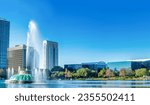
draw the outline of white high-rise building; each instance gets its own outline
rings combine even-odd
[[[43,42],[43,63],[44,69],[48,69],[51,70],[54,66],[58,66],[58,43],[56,42],[45,40]]]

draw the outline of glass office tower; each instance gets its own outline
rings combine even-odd
[[[51,70],[54,66],[58,66],[58,43],[56,42],[44,40],[43,43],[43,56],[44,54],[43,59],[44,63],[43,66],[44,64],[44,69],[48,69]]]
[[[9,46],[9,34],[10,26],[10,22],[5,20],[6,19],[1,19],[0,17],[0,69],[1,69],[5,70],[7,67],[7,49]]]

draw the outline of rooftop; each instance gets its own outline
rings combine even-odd
[[[133,60],[129,60],[117,61],[113,61],[110,63],[115,62],[113,63],[120,62],[139,62],[150,61],[150,59],[135,59]],[[111,62],[106,62],[109,63]]]
[[[5,19],[0,17],[0,20],[7,21],[9,21]]]
[[[129,61],[133,61],[138,62],[143,61],[141,62],[146,61],[150,61],[150,59],[137,59],[133,60],[126,60]]]
[[[15,47],[12,47],[8,48],[8,51],[17,50],[22,49],[26,49],[26,45],[22,44],[23,45],[15,45]]]

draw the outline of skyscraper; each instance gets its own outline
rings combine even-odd
[[[6,19],[1,19],[0,17],[0,69],[1,69],[5,70],[7,67],[7,49],[9,46],[9,34],[10,26],[10,22],[5,20]]]
[[[44,69],[48,69],[51,70],[54,66],[58,66],[58,44],[59,43],[55,42],[44,40],[43,43],[43,59],[44,63],[43,61],[44,65],[43,63]]]
[[[19,66],[20,68],[21,69],[25,69],[26,67],[26,45],[16,45],[15,47],[9,48],[8,49],[8,68],[13,69],[14,69],[17,74],[18,71]]]

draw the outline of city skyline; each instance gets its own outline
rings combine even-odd
[[[1,4],[5,4],[0,7],[0,17],[4,18],[10,21],[11,25],[10,34],[10,47],[19,44],[26,44],[26,34],[28,30],[28,24],[31,19],[35,20],[38,25],[43,39],[55,41],[59,43],[59,59],[60,65],[71,63],[76,63],[98,61],[117,61],[135,59],[142,58],[150,58],[149,36],[150,34],[150,9],[148,1],[127,1],[129,0],[123,2],[116,0],[112,2],[108,0],[110,2],[94,0],[93,2],[83,0],[83,2],[79,1],[80,0],[72,1],[66,0],[57,2],[53,0],[49,1],[48,0],[38,1],[34,0],[32,1],[24,0],[20,1],[16,0],[13,1],[1,0]],[[10,12],[5,5],[6,4],[11,10]],[[14,41],[14,37],[18,39]],[[35,4],[34,6],[31,4]]]

